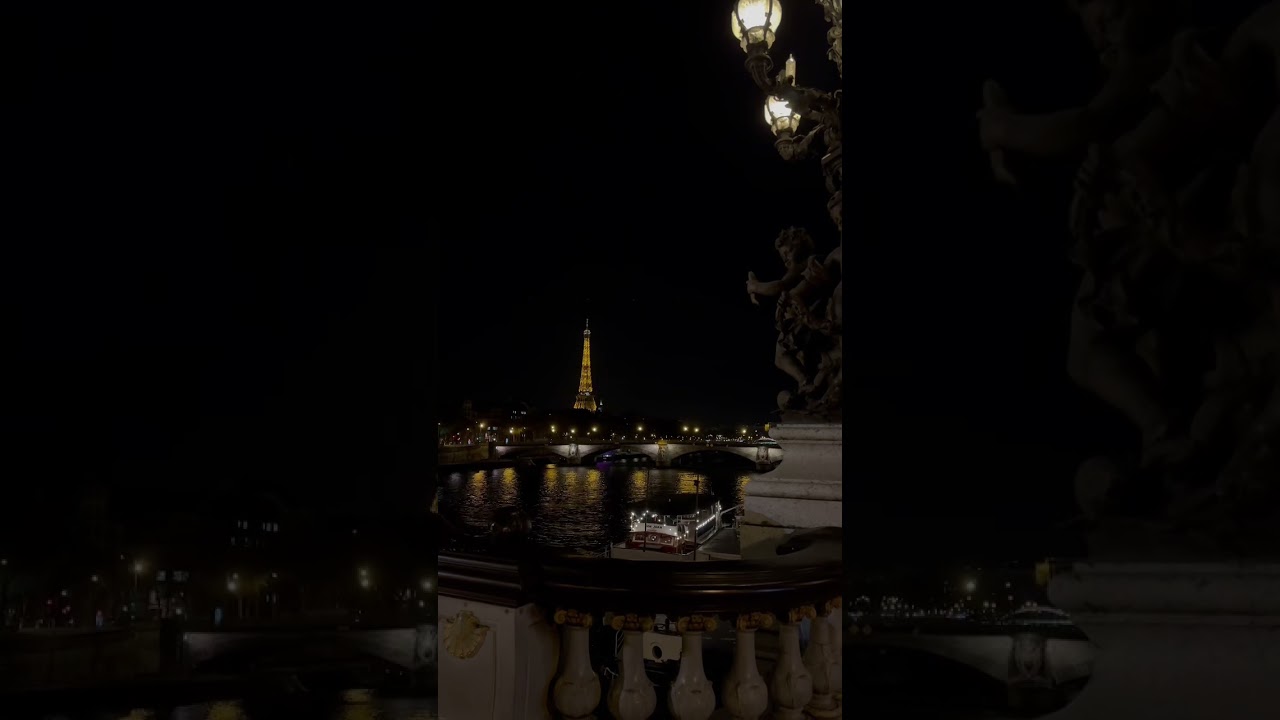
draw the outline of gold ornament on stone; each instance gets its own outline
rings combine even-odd
[[[452,656],[458,659],[466,660],[475,656],[483,646],[490,628],[481,624],[475,616],[469,611],[463,610],[453,617],[446,618],[443,636],[445,649]]]
[[[711,615],[692,615],[678,618],[677,627],[679,633],[692,632],[713,632],[718,625],[717,617]]]
[[[640,616],[636,614],[614,614],[610,621],[610,627],[616,631],[640,631],[647,632],[652,629],[654,622],[652,616]]]
[[[593,620],[591,615],[587,613],[582,613],[576,610],[568,609],[557,609],[553,617],[555,623],[559,625],[588,628],[592,626]]]
[[[756,630],[762,628],[766,629],[772,626],[775,619],[772,613],[751,613],[747,614],[739,615],[736,620],[736,629],[743,632]]]
[[[812,619],[817,618],[816,609],[811,605],[805,605],[788,611],[788,622],[793,624],[798,623],[807,618]]]

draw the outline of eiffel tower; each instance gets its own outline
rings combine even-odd
[[[583,334],[583,346],[580,382],[573,409],[581,409],[596,412],[598,404],[593,389],[590,359],[590,334],[588,318]]]

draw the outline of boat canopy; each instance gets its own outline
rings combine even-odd
[[[718,501],[714,495],[708,494],[682,493],[666,493],[664,494],[655,494],[643,502],[631,504],[627,509],[634,514],[652,513],[660,516],[669,517],[693,516],[701,512],[705,512],[713,508]]]

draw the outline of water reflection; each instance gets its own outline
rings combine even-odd
[[[595,548],[626,533],[625,509],[630,503],[642,501],[649,493],[698,492],[715,495],[726,508],[741,503],[745,485],[756,473],[729,471],[696,472],[688,469],[639,468],[624,464],[602,464],[588,467],[551,465],[532,468],[508,468],[483,471],[462,471],[444,474],[440,486],[440,510],[442,514],[473,528],[487,528],[496,507],[519,506],[532,517],[534,540],[543,545],[579,548]]]

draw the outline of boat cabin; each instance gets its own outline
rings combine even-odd
[[[630,532],[623,544],[626,548],[677,554],[686,554],[694,551],[697,547],[711,538],[721,527],[721,503],[713,495],[688,493],[673,493],[653,497],[629,507]]]

